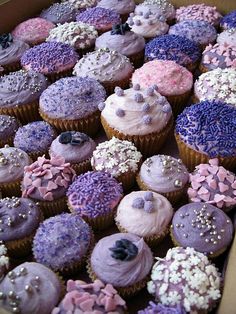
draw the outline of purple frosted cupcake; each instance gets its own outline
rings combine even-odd
[[[233,224],[229,218],[221,209],[206,203],[205,204],[199,203],[192,203],[183,206],[177,210],[173,217],[171,231],[172,240],[176,246],[191,247],[197,251],[208,255],[212,258],[218,256],[224,252],[230,244],[233,237]]]
[[[114,222],[114,216],[116,212],[117,206],[122,197],[123,190],[121,184],[114,178],[108,173],[97,171],[88,172],[77,177],[74,181],[69,188],[67,193],[68,201],[68,205],[72,213],[78,214],[88,222],[93,228],[98,229],[104,229],[109,226]]]
[[[70,4],[78,10],[83,11],[88,8],[89,8],[93,7],[97,5],[97,0],[64,0],[62,1]]]
[[[68,2],[60,3],[56,3],[52,4],[49,8],[46,9],[41,12],[40,17],[45,19],[55,24],[63,24],[63,23],[75,21],[78,12],[74,6],[70,3],[67,1]]]
[[[50,314],[53,309],[58,303],[63,292],[63,286],[56,274],[46,267],[38,263],[30,263],[26,262],[18,266],[8,273],[7,275],[0,284],[0,294],[3,296],[0,301],[0,308],[11,312],[9,313],[40,314]]]
[[[164,305],[160,303],[157,304],[151,301],[150,300],[148,307],[143,310],[138,311],[138,314],[187,314],[187,313],[184,309],[184,308],[179,305],[174,306],[174,307],[166,305]]]
[[[48,155],[48,150],[53,140],[56,136],[56,133],[53,127],[46,122],[42,121],[37,121],[30,123],[19,128],[16,133],[14,139],[14,146],[24,151],[35,161],[39,156],[45,155],[44,154]]]
[[[46,266],[55,271],[58,271],[64,274],[78,271],[83,265],[86,260],[86,257],[93,242],[93,235],[87,223],[78,215],[69,214],[65,213],[60,215],[55,216],[48,219],[43,222],[38,229],[34,238],[33,247],[33,254],[36,261]]]
[[[100,112],[98,108],[98,103],[105,101],[106,93],[102,85],[92,78],[86,77],[70,77],[61,79],[56,82],[47,88],[40,98],[40,114],[43,119],[60,131],[69,131],[71,130],[83,132],[89,135],[93,135],[96,134],[100,126]]]
[[[22,67],[28,71],[33,70],[41,73],[48,77],[53,82],[62,77],[69,76],[71,75],[73,66],[74,66],[78,59],[78,55],[75,51],[70,45],[58,42],[48,42],[36,46],[32,48],[25,52],[21,58],[21,63]]]
[[[121,20],[120,16],[116,11],[100,7],[97,7],[93,8],[89,8],[77,15],[76,19],[78,22],[82,22],[86,23],[95,27],[99,34],[101,34],[111,29],[113,25],[118,24],[122,21]]]
[[[223,17],[220,22],[220,27],[224,30],[230,29],[232,28],[236,28],[236,10],[234,10]]]
[[[0,147],[2,147],[6,144],[11,145],[13,144],[13,139],[16,132],[19,127],[19,123],[16,118],[11,116],[5,115],[0,115]]]
[[[90,161],[92,154],[96,147],[96,143],[86,134],[74,131],[68,131],[60,134],[51,144],[49,151],[50,157],[57,156],[61,156],[65,158],[65,162],[70,162],[71,166],[76,172],[77,175],[84,173],[91,170],[91,165]]]
[[[113,10],[117,12],[120,16],[123,22],[125,22],[127,19],[130,13],[134,11],[135,7],[135,1],[133,0],[100,0],[97,5],[99,7],[100,7]]]
[[[13,197],[11,198],[5,198],[0,200],[0,241],[4,242],[8,250],[9,255],[16,257],[26,256],[30,254],[32,241],[35,233],[43,217],[37,205],[32,201],[28,199],[22,198]]]

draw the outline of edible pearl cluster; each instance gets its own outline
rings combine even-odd
[[[9,145],[5,145],[4,148],[0,149],[0,167],[8,167],[8,172],[11,174],[15,173],[14,172],[14,168],[18,168],[23,167],[26,165],[25,159],[26,161],[27,154],[21,150],[17,148],[9,147]]]

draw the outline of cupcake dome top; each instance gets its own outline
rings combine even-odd
[[[187,314],[183,307],[179,306],[181,305],[172,306],[164,305],[160,303],[157,304],[151,301],[150,300],[148,307],[143,310],[138,311],[138,314],[151,314],[149,313],[158,314]]]
[[[14,39],[13,38],[11,34],[6,34],[1,36],[0,45],[0,64],[4,66],[9,64],[14,63],[19,61],[24,52],[30,48],[28,44],[20,40]]]
[[[203,101],[199,103],[186,108],[178,117],[176,123],[176,133],[179,135],[180,139],[193,149],[206,154],[212,158],[220,156],[220,157],[235,156],[236,152],[236,140],[234,136],[232,136],[236,130],[236,107],[219,101]]]
[[[169,1],[165,0],[146,0],[140,4],[136,6],[135,11],[136,12],[138,13],[143,12],[143,14],[150,11],[155,14],[160,15],[160,14],[165,16],[165,18],[170,19],[174,19],[175,17],[175,9],[174,7]]]
[[[78,13],[76,9],[72,4],[68,1],[64,3],[55,3],[53,4],[48,8],[42,11],[42,14],[41,12],[40,17],[52,22],[52,23],[56,24],[74,21],[76,18],[76,14]]]
[[[228,29],[219,34],[217,38],[217,43],[222,44],[226,44],[230,46],[236,46],[236,28],[230,28],[232,29]]]
[[[77,9],[82,10],[92,7],[96,6],[97,2],[97,0],[63,0],[64,2],[69,3],[75,7]]]
[[[0,141],[4,141],[3,142],[10,137],[13,136],[19,127],[19,123],[15,117],[6,115],[0,115]]]
[[[220,26],[226,29],[235,28],[236,28],[236,10],[234,11],[233,11],[229,13],[222,18],[220,22]]]
[[[115,10],[118,14],[125,14],[134,11],[135,7],[135,2],[132,0],[100,0],[97,5],[99,7]]]

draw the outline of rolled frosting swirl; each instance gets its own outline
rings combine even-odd
[[[105,283],[109,283],[117,287],[126,287],[137,283],[146,277],[150,271],[153,261],[153,257],[151,251],[144,241],[144,240],[135,235],[128,233],[118,233],[103,238],[97,243],[92,253],[91,258],[91,264],[93,271],[97,277]],[[109,249],[114,246],[115,242],[122,239],[126,239],[131,241],[138,249],[138,253],[135,258],[129,261],[123,261],[113,258]]]
[[[6,65],[20,61],[20,59],[24,52],[30,48],[30,46],[26,43],[20,40],[14,39],[9,45],[7,48],[2,48],[1,44],[0,47],[0,64],[4,66],[5,65]]]

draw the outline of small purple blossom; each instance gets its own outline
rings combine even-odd
[[[146,12],[144,15],[144,18],[147,19],[148,19],[150,14],[148,13],[150,12]]]
[[[166,104],[162,107],[162,111],[166,113],[168,113],[172,110],[170,104]]]
[[[123,109],[119,108],[116,110],[116,115],[119,117],[123,117],[125,115],[125,111]]]
[[[148,20],[148,25],[153,25],[153,20]]]
[[[124,94],[124,90],[123,89],[119,87],[115,87],[115,94],[118,96],[123,96]]]
[[[105,103],[104,102],[100,102],[98,105],[98,109],[101,111],[104,110],[105,106]]]
[[[153,84],[152,87],[155,91],[158,91],[158,86],[155,84]]]
[[[144,101],[144,98],[142,94],[140,93],[136,93],[134,96],[134,100],[139,103]]]
[[[138,14],[139,16],[143,16],[143,12],[141,10]]]
[[[153,87],[149,87],[146,92],[147,96],[153,96],[154,94],[155,89]]]
[[[145,124],[147,125],[151,124],[152,120],[152,119],[149,115],[145,115],[142,120],[144,123]]]
[[[153,211],[154,207],[152,201],[146,201],[144,205],[144,209],[147,213],[151,213]]]
[[[129,25],[132,26],[134,25],[134,22],[132,18],[129,18],[128,21]]]
[[[149,191],[147,191],[146,193],[145,191],[144,197],[145,201],[152,201],[153,199],[153,192]]]
[[[134,23],[136,26],[140,26],[142,24],[140,20],[135,20]]]
[[[139,198],[135,198],[133,201],[132,206],[134,208],[140,209],[144,208],[144,201],[141,197],[137,197]]]
[[[135,84],[133,87],[133,88],[135,91],[139,91],[140,89],[140,84]]]
[[[142,111],[144,112],[148,112],[150,109],[150,105],[148,103],[144,103],[142,107]]]
[[[134,17],[136,15],[133,13],[134,12],[130,13],[130,17]]]
[[[166,98],[163,96],[162,96],[157,100],[157,104],[164,105],[166,102]]]

